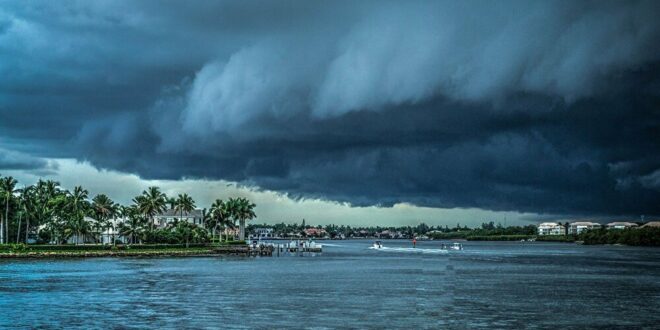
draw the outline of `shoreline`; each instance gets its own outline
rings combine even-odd
[[[30,251],[8,252],[0,253],[0,259],[41,259],[82,258],[117,257],[115,258],[128,257],[197,257],[220,256],[244,256],[259,255],[259,251],[253,250],[246,246],[224,246],[222,247],[217,247],[201,248],[197,247],[187,248],[157,249],[113,250],[91,250],[69,251]]]

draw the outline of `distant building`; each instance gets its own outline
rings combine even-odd
[[[542,236],[545,235],[566,235],[566,228],[562,225],[558,223],[554,222],[545,222],[538,225],[538,235]]]
[[[115,243],[124,244],[129,242],[129,238],[125,237],[120,234],[120,230],[121,223],[125,220],[122,218],[117,218],[113,219],[110,219],[111,226],[105,229],[103,232],[99,233],[100,237],[100,243],[105,244],[111,244]]]
[[[629,222],[611,222],[606,225],[608,229],[621,229],[632,228],[636,228],[639,226],[635,223]]]
[[[170,224],[179,221],[185,221],[202,227],[204,226],[203,222],[202,211],[198,209],[191,212],[190,213],[186,212],[181,213],[172,209],[170,209],[164,213],[154,216],[154,223],[157,227],[162,228],[166,227]]]
[[[233,227],[235,228],[229,227],[225,227],[224,232],[225,234],[233,237],[237,237],[238,236],[240,231],[238,227]]]
[[[642,228],[652,228],[650,227],[660,228],[660,221],[650,221],[640,227]]]
[[[322,237],[326,236],[327,232],[323,229],[315,228],[308,228],[304,230],[306,236],[315,237]]]
[[[369,232],[365,230],[359,230],[361,231],[357,232],[357,236],[360,237],[367,237],[369,234]]]
[[[391,239],[396,237],[396,233],[388,230],[385,230],[381,232],[375,234],[375,237],[380,238],[382,238]]]
[[[600,227],[602,226],[598,223],[590,222],[572,222],[574,223],[570,223],[568,230],[568,234],[576,235],[588,230],[601,228]]]
[[[273,232],[273,228],[255,228],[251,236],[252,239],[267,239],[272,238],[274,237]]]

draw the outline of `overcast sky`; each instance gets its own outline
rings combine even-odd
[[[486,220],[520,223],[550,218],[637,218],[660,216],[660,22],[658,1],[377,1],[199,1],[108,1],[4,1],[0,7],[0,174],[13,175],[28,185],[40,177],[58,179],[68,188],[81,183],[93,193],[105,192],[124,204],[148,185],[157,184],[170,193],[189,192],[202,207],[216,197],[243,195],[257,201],[259,221],[298,221],[303,218],[314,223],[414,224],[420,221],[436,224],[477,224]]]

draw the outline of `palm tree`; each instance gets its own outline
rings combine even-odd
[[[239,220],[239,240],[245,240],[245,224],[246,220],[250,220],[256,217],[256,214],[254,213],[254,209],[256,205],[245,198],[238,198],[236,199],[230,199],[229,202],[231,206],[232,215],[235,219]]]
[[[144,221],[144,218],[142,214],[136,206],[132,206],[128,207],[123,207],[122,211],[122,215],[125,217],[125,221],[120,224],[119,229],[122,236],[126,237],[130,237],[130,243],[135,243],[136,237],[142,233],[142,229]]]
[[[10,200],[13,196],[17,182],[13,177],[9,176],[9,177],[0,178],[0,196],[4,199],[5,205],[4,209],[5,213],[4,218],[0,222],[0,243],[8,242],[8,228],[9,216]]]
[[[176,212],[179,212],[180,217],[180,221],[182,220],[183,214],[185,211],[187,215],[188,214],[193,211],[194,211],[196,206],[195,205],[194,200],[188,195],[184,193],[185,194],[179,194],[174,204],[174,208],[172,209]]]
[[[143,191],[142,195],[135,198],[134,202],[137,206],[140,213],[144,215],[150,222],[150,226],[152,231],[154,228],[154,216],[160,213],[164,213],[166,210],[167,198],[165,194],[161,192],[158,187],[149,187],[147,190]]]
[[[96,224],[97,230],[101,231],[101,242],[103,242],[103,238],[102,233],[107,229],[113,227],[111,223],[110,219],[114,218],[117,212],[117,206],[106,194],[101,194],[94,197],[92,201],[92,210],[95,221],[96,219]]]
[[[204,207],[201,211],[201,227],[205,229],[207,228],[207,224],[209,224],[212,220],[210,212],[205,208]]]
[[[222,227],[225,228],[225,235],[226,233],[226,227],[233,227],[233,223],[231,220],[231,211],[229,207],[229,203],[226,203],[220,199],[216,199],[211,206],[210,213],[211,216],[210,219],[209,227],[213,229],[213,234],[215,235],[218,229]]]
[[[173,197],[169,198],[167,198],[167,203],[169,206],[169,208],[173,210],[175,208],[177,201],[177,199]]]
[[[89,230],[89,225],[84,218],[90,207],[88,200],[87,202],[88,195],[88,191],[84,189],[80,186],[76,186],[73,192],[69,193],[66,204],[68,210],[69,220],[69,226],[71,230],[77,234],[76,244],[79,243],[80,236],[86,234]]]
[[[20,194],[19,199],[19,221],[17,231],[16,239],[16,243],[20,242],[21,227],[22,223],[21,221],[23,217],[25,217],[26,223],[26,228],[25,243],[29,242],[28,241],[28,235],[30,224],[30,219],[31,213],[33,209],[34,195],[35,186],[30,186],[19,190]]]
[[[34,223],[33,226],[37,227],[43,224],[44,225],[52,230],[59,228],[54,222],[54,216],[57,212],[56,206],[58,205],[58,199],[64,194],[59,187],[59,182],[48,180],[47,181],[39,180],[34,187],[33,216]],[[28,241],[29,230],[30,226],[28,224],[27,228],[25,241]],[[55,231],[51,231],[51,235],[55,233]]]

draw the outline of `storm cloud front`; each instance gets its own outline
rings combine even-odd
[[[206,2],[154,1],[8,1],[0,5],[0,170],[53,171],[52,158],[73,158],[101,168],[136,174],[145,179],[221,179],[247,186],[281,192],[296,198],[317,198],[363,206],[408,203],[420,206],[592,216],[660,215],[660,25],[658,1],[435,1],[361,2],[350,1]]]

